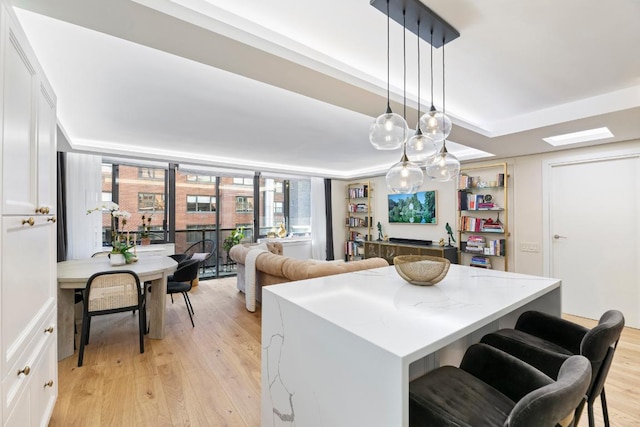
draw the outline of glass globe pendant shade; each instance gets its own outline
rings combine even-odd
[[[406,153],[411,162],[420,167],[425,167],[429,159],[436,154],[436,147],[432,140],[424,135],[421,131],[419,125],[418,128],[413,136],[409,140],[407,143]]]
[[[386,112],[378,117],[371,126],[369,136],[371,144],[378,150],[394,150],[400,148],[407,138],[408,126],[404,118],[401,116],[392,112],[388,105]]]
[[[443,142],[448,137],[452,128],[452,123],[448,116],[442,112],[436,110],[432,104],[430,111],[424,114],[420,119],[420,127],[424,135],[431,139],[435,143]]]
[[[393,193],[398,194],[408,194],[415,193],[422,185],[424,178],[421,168],[408,159],[406,153],[403,153],[401,160],[390,168],[386,175],[386,181],[388,190]]]
[[[447,151],[444,143],[442,148],[434,157],[430,159],[426,167],[427,176],[436,181],[445,182],[457,179],[460,171],[460,163],[458,159]]]

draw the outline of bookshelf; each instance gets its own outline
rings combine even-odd
[[[369,181],[364,182],[350,183],[347,187],[347,208],[345,226],[346,230],[345,247],[345,261],[359,260],[364,258],[364,242],[372,240],[371,236],[373,220],[372,195],[373,190]]]
[[[508,248],[510,234],[508,224],[509,215],[508,190],[509,177],[506,163],[501,163],[460,169],[457,194],[457,208],[458,216],[457,231],[460,247],[458,254],[460,264],[483,268],[490,268],[508,271]]]

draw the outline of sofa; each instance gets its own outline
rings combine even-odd
[[[275,242],[268,242],[266,246],[246,243],[233,246],[228,254],[237,265],[237,289],[245,293],[245,261],[250,249],[258,247],[267,251],[258,255],[255,262],[256,294],[256,300],[261,300],[261,288],[265,286],[293,281],[301,280],[362,270],[389,266],[388,262],[382,258],[370,258],[351,262],[337,261],[304,260],[287,257],[282,255],[282,244]]]

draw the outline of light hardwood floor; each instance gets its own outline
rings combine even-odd
[[[206,426],[260,427],[260,311],[251,314],[245,310],[243,296],[235,290],[235,277],[201,282],[192,292],[191,298],[195,311],[195,328],[191,327],[183,299],[177,295],[174,304],[167,304],[167,337],[163,340],[145,339],[145,354],[139,354],[137,335],[137,316],[128,313],[97,317],[92,323],[90,344],[86,347],[83,367],[77,368],[77,350],[74,356],[59,362],[59,395],[50,426]],[[640,426],[640,330],[626,328],[623,333],[606,386],[611,425],[623,427]],[[590,320],[570,317],[574,321],[590,326],[595,323]],[[603,425],[599,403],[595,410],[598,425]],[[586,411],[579,426],[587,426]]]

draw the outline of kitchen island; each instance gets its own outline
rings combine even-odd
[[[452,265],[446,278],[434,286],[425,287],[410,285],[398,276],[393,266],[268,286],[263,289],[262,318],[262,426],[350,426],[408,426],[408,389],[409,381],[438,366],[448,364],[457,365],[468,346],[477,341],[485,334],[503,327],[512,327],[522,311],[533,309],[560,316],[561,304],[560,281],[555,279],[461,266]]]

